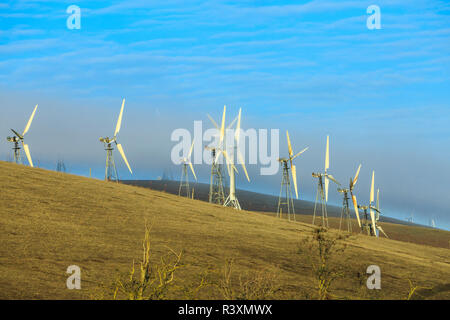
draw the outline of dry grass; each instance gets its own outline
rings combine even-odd
[[[236,263],[232,268],[242,274],[248,274],[255,270],[271,270],[277,275],[277,284],[280,288],[277,298],[298,299],[311,297],[315,289],[311,284],[311,267],[296,254],[298,242],[311,234],[314,226],[301,222],[291,223],[266,215],[244,211],[239,212],[226,208],[150,190],[0,162],[0,236],[2,245],[0,251],[0,299],[71,299],[90,298],[98,285],[110,283],[117,274],[129,272],[131,262],[142,254],[142,233],[144,220],[153,221],[152,236],[152,250],[155,256],[163,256],[169,246],[176,252],[183,252],[184,267],[176,271],[180,289],[167,298],[186,298],[182,288],[196,288],[200,275],[207,269],[219,270],[227,258],[236,256]],[[347,275],[333,284],[334,298],[376,298],[405,299],[410,291],[409,278],[420,288],[432,288],[427,291],[416,290],[427,298],[449,299],[450,250],[388,239],[375,239],[362,235],[356,235],[346,242],[347,248],[340,262],[346,266]],[[382,291],[376,292],[365,290],[363,280],[367,265],[378,264],[382,271]],[[81,290],[68,290],[65,285],[68,276],[65,272],[69,265],[81,266]],[[198,298],[221,299],[221,294],[209,286],[195,293]],[[420,228],[400,226],[412,234],[422,232]],[[439,235],[448,243],[450,232],[439,231]],[[386,226],[386,232],[394,233],[395,226]]]

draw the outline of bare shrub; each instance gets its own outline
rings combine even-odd
[[[182,291],[184,292],[185,299],[190,300],[196,300],[201,289],[205,288],[211,285],[208,279],[209,273],[208,271],[204,271],[200,276],[200,280],[197,285],[193,286],[191,285],[182,287]]]
[[[315,282],[317,299],[322,300],[332,299],[330,291],[334,281],[344,276],[344,268],[342,264],[335,261],[335,257],[345,251],[346,247],[344,240],[348,238],[348,234],[331,235],[326,228],[321,227],[314,229],[312,237],[309,237],[305,239],[299,244],[298,253],[304,256],[312,267],[312,272]]]
[[[420,291],[433,290],[433,288],[431,287],[424,287],[414,284],[412,280],[408,279],[409,285],[410,287],[409,292],[406,298],[406,300],[412,300],[412,299],[416,300],[420,299],[424,299],[425,297],[418,292]]]
[[[142,260],[139,265],[139,274],[136,274],[136,268],[134,260],[129,276],[124,279],[118,277],[115,282],[114,299],[124,298],[130,300],[158,300],[166,298],[169,288],[173,285],[175,273],[181,266],[182,252],[178,253],[169,248],[169,252],[165,256],[161,257],[159,263],[155,263],[150,260],[151,254],[150,232],[151,228],[145,223],[145,234],[143,242],[143,255]]]
[[[279,290],[277,286],[277,278],[275,274],[266,270],[259,270],[255,272],[244,274],[246,275],[240,274],[236,285],[233,281],[233,267],[235,263],[234,259],[227,259],[222,269],[222,271],[219,275],[219,279],[215,286],[225,300],[262,300],[273,299],[275,295]]]

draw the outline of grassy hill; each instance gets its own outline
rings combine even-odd
[[[449,232],[437,229],[432,229],[428,227],[384,216],[380,216],[383,228],[391,239],[445,248],[449,248]],[[251,211],[259,212],[272,216],[276,216],[278,197],[269,195],[242,190],[237,190],[238,197],[242,208]],[[175,181],[161,180],[125,180],[120,183],[167,192],[177,195],[179,188],[179,182]],[[296,215],[296,220],[308,224],[312,223],[312,217],[314,209],[314,203],[302,200],[294,200],[294,204]],[[327,209],[330,227],[339,229],[340,222],[341,208],[339,207],[328,205]],[[194,195],[197,200],[208,201],[209,185],[198,183],[192,183],[190,187],[195,189]],[[352,219],[352,230],[359,231],[356,219]],[[412,229],[399,227],[398,224],[408,226],[414,226],[414,232],[410,232]],[[353,207],[351,207],[351,216],[354,216]],[[343,221],[342,228],[345,229],[345,222]]]
[[[269,212],[273,213],[277,212],[278,197],[276,196],[237,189],[236,191],[242,208],[249,211],[265,212]],[[180,182],[172,180],[123,180],[121,183],[162,191],[178,195]],[[294,199],[294,204],[295,212],[300,215],[308,215],[312,216],[314,211],[314,202]],[[190,186],[194,191],[194,198],[199,200],[208,201],[210,184],[196,183],[191,182]],[[379,221],[412,226],[429,227],[381,215]],[[337,206],[327,205],[328,217],[340,217],[342,208]],[[351,214],[354,215],[353,210],[353,205],[350,201],[351,209]],[[312,222],[312,217],[310,217],[310,222]],[[229,190],[226,187],[226,192]]]
[[[314,226],[303,222],[290,222],[276,218],[272,215],[245,211],[240,212],[196,200],[187,199],[159,191],[91,179],[0,162],[0,299],[71,299],[90,298],[101,289],[110,294],[109,290],[99,288],[100,284],[109,285],[119,274],[129,272],[133,260],[141,259],[145,218],[153,224],[151,234],[153,258],[157,259],[170,248],[178,252],[183,250],[183,266],[175,277],[178,288],[172,294],[172,298],[184,298],[182,287],[193,287],[199,280],[199,275],[206,270],[211,270],[211,282],[215,281],[227,258],[235,258],[233,283],[238,284],[240,275],[245,276],[261,270],[276,276],[276,286],[280,289],[276,298],[289,299],[302,299],[315,293],[309,260],[297,253],[300,241],[310,236]],[[344,253],[336,257],[336,263],[345,268],[345,277],[335,283],[332,288],[333,297],[337,299],[379,298],[384,299],[404,299],[410,290],[409,280],[423,288],[418,291],[425,298],[450,299],[450,251],[448,247],[450,232],[384,223],[383,227],[388,234],[414,243],[382,238],[376,239],[356,233],[345,242],[348,246]],[[381,269],[382,289],[374,291],[365,290],[366,268],[370,265],[378,265]],[[82,290],[67,290],[66,285],[68,265],[78,265],[82,271]],[[222,299],[220,293],[211,286],[199,292],[199,298]],[[338,232],[330,229],[331,235]]]

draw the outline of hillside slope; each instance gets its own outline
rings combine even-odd
[[[388,217],[380,216],[381,225],[391,239],[445,248],[449,248],[450,244],[450,233],[447,231],[427,227]],[[276,216],[278,198],[274,196],[242,190],[237,190],[237,194],[242,208],[247,210],[265,213],[270,216]],[[163,180],[125,180],[120,183],[166,192],[177,195],[179,188],[179,182]],[[312,217],[314,210],[314,203],[302,200],[294,200],[294,204],[296,215],[296,220],[301,222],[312,223]],[[340,217],[342,208],[334,206],[328,205],[327,209],[329,220],[329,227],[339,229],[340,223]],[[194,188],[195,199],[204,201],[208,201],[209,185],[198,183],[191,183],[191,188]],[[357,222],[354,216],[353,208],[351,208],[352,226],[352,230],[356,233],[359,229]],[[413,230],[402,226],[414,226]],[[345,220],[341,226],[344,230]]]
[[[267,212],[275,213],[277,211],[278,197],[271,195],[253,192],[245,190],[237,189],[236,193],[238,196],[241,207],[248,211]],[[166,192],[178,195],[180,182],[172,180],[123,180],[119,182],[126,184],[143,187]],[[295,212],[300,215],[313,215],[315,203],[310,201],[294,199],[294,204]],[[209,184],[197,183],[190,182],[191,191],[193,188],[195,199],[206,201],[209,201]],[[382,222],[386,222],[405,225],[423,227],[427,228],[429,227],[381,215],[379,220]],[[335,206],[328,204],[327,207],[327,212],[329,217],[340,217],[341,215],[342,207]],[[351,209],[351,214],[354,215],[352,207]]]
[[[141,258],[142,239],[145,219],[152,222],[152,248],[157,256],[167,251],[166,246],[178,251],[184,250],[184,267],[176,277],[181,285],[190,285],[197,280],[200,273],[208,268],[219,269],[227,258],[234,257],[236,261],[235,270],[242,274],[268,268],[277,274],[281,299],[302,299],[312,292],[313,285],[310,273],[310,265],[296,253],[300,240],[311,233],[313,226],[302,222],[290,222],[263,214],[229,209],[152,190],[107,182],[0,162],[0,275],[0,299],[72,299],[89,298],[99,285],[111,283],[119,272],[128,272],[133,261]],[[404,299],[409,290],[408,278],[423,287],[432,288],[424,293],[428,298],[450,299],[450,250],[381,238],[377,239],[357,234],[348,241],[348,250],[340,258],[347,271],[347,278],[335,283],[333,292],[336,298],[379,298]],[[380,291],[362,294],[359,274],[365,274],[366,267],[374,264],[380,266],[382,273],[382,287]],[[66,286],[66,270],[69,265],[79,265],[82,271],[82,290],[68,290]],[[222,298],[217,292],[208,289],[200,294],[200,298]],[[405,226],[388,226],[392,228],[403,228],[405,233],[414,234],[419,229]],[[441,231],[440,237],[450,240],[450,233]]]

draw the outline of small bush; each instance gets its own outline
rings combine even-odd
[[[225,300],[262,300],[273,299],[279,290],[277,286],[277,278],[275,274],[266,270],[260,270],[244,276],[241,273],[238,278],[239,280],[236,284],[232,281],[233,273],[234,259],[227,259],[223,267],[218,281],[215,285]]]
[[[129,276],[124,279],[118,277],[115,282],[114,299],[124,298],[130,300],[158,300],[166,298],[167,292],[173,284],[175,277],[175,273],[181,266],[182,252],[177,253],[171,249],[165,256],[161,257],[159,263],[154,263],[150,261],[151,252],[150,233],[150,228],[145,223],[145,234],[143,242],[143,255],[142,260],[139,265],[139,274],[136,274],[136,268],[134,260]]]
[[[344,276],[344,266],[340,263],[336,263],[334,260],[335,256],[344,252],[346,248],[344,241],[350,236],[346,234],[340,234],[336,236],[330,235],[326,228],[321,227],[314,229],[312,237],[308,237],[301,242],[298,249],[298,253],[304,256],[308,261],[312,268],[312,273],[315,280],[315,284],[317,292],[317,299],[322,300],[331,299],[332,297],[330,291],[334,281]]]

